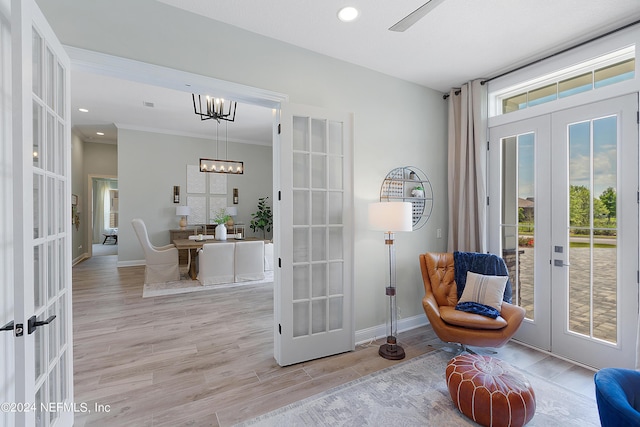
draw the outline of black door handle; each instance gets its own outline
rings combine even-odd
[[[14,328],[14,322],[13,320],[8,323],[0,328],[0,331],[12,331]]]
[[[36,320],[36,316],[35,315],[28,319],[28,334],[32,334],[35,330],[37,327],[48,324],[56,318],[56,315],[51,315],[50,317],[43,321],[38,321]]]

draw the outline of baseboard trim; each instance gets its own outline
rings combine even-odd
[[[145,260],[133,260],[129,261],[119,261],[117,262],[117,266],[118,268],[125,267],[129,267],[144,266],[145,264]]]
[[[355,338],[356,345],[366,343],[386,336],[386,323],[361,330],[356,331]],[[423,314],[398,320],[398,332],[405,332],[429,324],[427,317]]]
[[[89,257],[88,253],[85,252],[73,260],[72,261],[72,267],[89,258]]]

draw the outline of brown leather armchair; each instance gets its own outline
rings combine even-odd
[[[477,314],[454,310],[458,301],[457,290],[454,273],[454,258],[453,253],[426,253],[420,255],[420,262],[425,291],[423,302],[424,310],[436,334],[442,341],[458,343],[464,346],[469,345],[483,347],[501,347],[514,335],[524,319],[525,311],[522,307],[503,302],[501,308],[500,316],[495,319]]]

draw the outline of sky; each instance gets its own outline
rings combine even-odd
[[[589,189],[593,188],[594,197],[598,197],[609,187],[616,188],[617,176],[617,116],[610,116],[571,124],[568,126],[569,142],[569,185],[584,186]],[[518,197],[526,199],[535,195],[534,189],[535,169],[534,159],[535,137],[534,132],[518,135]]]

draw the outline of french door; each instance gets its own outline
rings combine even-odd
[[[5,373],[10,374],[0,390],[0,401],[9,406],[0,412],[6,425],[29,426],[72,426],[74,410],[84,410],[81,406],[72,405],[71,274],[70,161],[69,59],[33,0],[2,0],[1,12],[3,68],[6,57],[6,35],[11,37],[10,66],[3,69],[2,86],[2,152],[10,155],[10,167],[3,168],[2,183],[3,200],[10,200],[3,212],[12,229],[2,228],[2,264],[9,268],[4,272],[9,280],[0,284],[3,296],[11,294],[13,304],[4,299],[1,320],[6,327],[1,340],[8,350],[0,352]],[[5,70],[11,70],[11,81],[5,80]],[[7,131],[7,116],[11,118],[10,132]],[[5,357],[13,372],[6,371]]]
[[[282,366],[353,350],[355,345],[355,335],[353,315],[353,196],[352,119],[350,114],[332,112],[321,109],[283,103],[281,111],[281,136],[275,138],[274,175],[275,188],[279,189],[274,198],[274,222],[281,225],[275,230],[276,256],[274,299],[275,324],[275,359]]]
[[[634,367],[638,321],[638,153],[637,94],[632,94],[490,129],[491,166],[490,192],[492,202],[490,208],[492,221],[490,235],[501,237],[491,242],[491,250],[502,254],[509,268],[514,288],[514,302],[527,309],[526,319],[515,337],[519,340],[593,367],[616,366]]]

